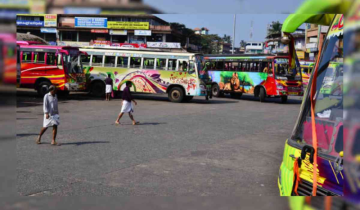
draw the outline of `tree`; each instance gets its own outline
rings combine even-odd
[[[224,33],[223,39],[222,37],[223,42],[227,43],[231,43],[231,36],[229,36],[225,34]]]
[[[267,31],[268,35],[277,34],[281,34],[281,32],[282,24],[278,21],[272,21],[272,24],[271,22],[270,26]]]
[[[174,22],[175,23],[170,23],[171,28],[176,31],[180,33],[180,34],[175,40],[181,43],[182,46],[185,46],[187,42],[187,39],[191,37],[191,40],[195,33],[192,29],[186,28],[187,27],[183,24],[178,23]]]
[[[245,48],[246,46],[246,42],[243,40],[241,40],[240,45],[240,47]]]
[[[175,30],[179,32],[181,32],[187,27],[183,24],[178,23],[176,22],[172,22],[174,23],[170,23],[170,27]]]
[[[207,54],[218,54],[220,50],[220,43],[223,41],[222,38],[215,34],[212,34],[208,35],[202,35],[201,38],[201,42],[200,44],[202,48],[202,53]]]

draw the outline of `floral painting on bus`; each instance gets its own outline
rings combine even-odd
[[[125,83],[130,80],[133,84],[133,89],[131,90],[135,92],[152,93],[166,93],[167,88],[172,84],[178,84],[184,87],[186,95],[198,95],[200,94],[198,86],[199,86],[196,74],[195,73],[191,74],[187,72],[176,71],[154,70],[145,70],[121,68],[97,67],[86,67],[85,72],[88,82],[98,79],[104,81],[109,73],[113,81],[113,91],[122,91],[125,87]]]
[[[267,73],[246,72],[226,71],[210,71],[208,72],[210,76],[212,81],[217,83],[219,86],[220,90],[226,91],[230,91],[248,93],[254,93],[255,86],[261,84],[261,85],[265,85],[268,75]]]

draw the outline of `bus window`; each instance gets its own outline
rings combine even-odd
[[[223,70],[224,68],[224,62],[222,61],[217,61],[216,64],[215,69],[218,70]]]
[[[233,62],[232,65],[233,68],[231,69],[234,71],[238,71],[239,69],[239,63],[237,62]]]
[[[103,62],[103,55],[93,55],[92,62],[92,66],[102,66]]]
[[[231,71],[233,67],[232,62],[225,62],[225,70],[227,71]]]
[[[158,58],[156,60],[157,64],[156,62],[156,69],[159,70],[165,70],[166,66],[166,59],[162,59]]]
[[[309,67],[308,70],[308,74],[312,74],[311,73],[313,69],[313,67]]]
[[[255,64],[251,62],[249,66],[249,67],[248,71],[251,72],[252,72],[254,67],[253,64]]]
[[[190,61],[189,64],[189,72],[188,70],[189,74],[191,74],[195,73],[195,62],[194,61]]]
[[[90,57],[92,56],[88,55],[81,55],[81,60],[84,66],[90,66]]]
[[[155,65],[154,60],[156,59],[152,58],[144,58],[143,69],[154,69],[154,63]]]
[[[141,66],[141,58],[139,57],[131,57],[130,60],[130,68],[140,68]]]
[[[211,70],[211,66],[212,66],[210,61],[206,61],[204,65],[204,69],[207,70]]]
[[[128,57],[119,57],[121,56],[117,57],[117,67],[122,67],[127,68],[128,66]]]
[[[179,63],[179,67],[178,71],[187,71],[188,69],[188,65],[187,61],[184,60],[180,60]]]
[[[52,65],[56,65],[56,58],[55,53],[47,53],[46,64]]]
[[[210,69],[213,70],[217,69],[216,68],[216,62],[214,61],[212,61],[210,65]]]
[[[245,62],[241,62],[240,65],[240,71],[244,71],[245,69],[246,62],[245,64]]]
[[[23,52],[22,57],[22,63],[30,63],[31,62],[31,58],[32,56],[31,52]]]
[[[105,59],[104,66],[109,67],[114,67],[115,65],[115,58],[117,57],[113,56],[105,56]]]
[[[261,62],[261,66],[260,67],[259,72],[264,72],[264,71],[266,68],[269,73],[269,70],[268,63],[265,62]]]
[[[175,59],[168,59],[168,70],[175,71],[176,70],[176,66],[177,60]]]
[[[34,61],[32,62],[36,63],[40,63],[44,64],[45,62],[45,53],[43,52],[35,52],[34,55]]]

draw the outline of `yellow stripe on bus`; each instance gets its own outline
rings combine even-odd
[[[57,76],[22,76],[22,78],[37,78],[41,77],[48,78],[52,78],[65,77],[65,75],[59,75]]]

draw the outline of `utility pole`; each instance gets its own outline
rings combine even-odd
[[[236,21],[236,14],[234,14],[234,19],[233,34],[232,49],[232,54],[234,54],[234,49],[235,39],[235,35]]]
[[[251,24],[250,33],[250,41],[252,41],[253,33],[253,20],[251,20]]]

